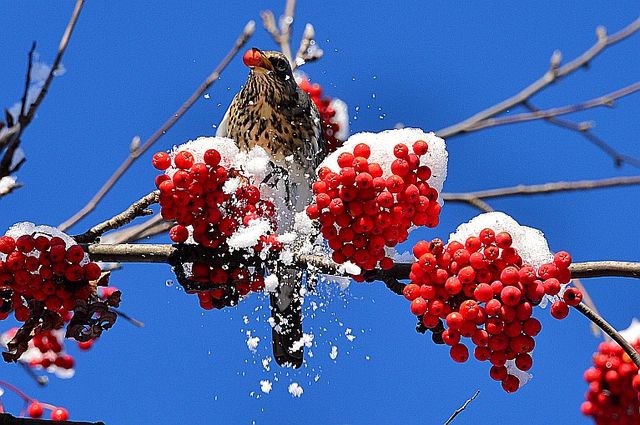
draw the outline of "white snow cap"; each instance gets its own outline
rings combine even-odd
[[[43,225],[36,226],[34,223],[28,222],[21,222],[13,225],[9,228],[5,235],[16,239],[24,235],[32,235],[35,237],[42,235],[49,237],[58,237],[64,240],[67,250],[71,245],[78,245],[73,238],[58,229],[54,227]],[[89,256],[85,253],[84,259],[79,263],[83,265],[89,262]],[[0,260],[6,260],[6,254],[0,253]]]
[[[438,203],[443,206],[441,194],[444,182],[447,175],[447,166],[448,156],[444,140],[436,136],[433,132],[427,133],[417,128],[403,128],[401,129],[386,130],[379,133],[362,132],[353,135],[339,148],[325,159],[317,168],[327,167],[337,173],[341,170],[336,160],[343,151],[352,153],[355,146],[361,143],[367,144],[371,151],[369,162],[374,162],[379,164],[384,172],[383,177],[391,176],[391,164],[396,158],[393,152],[393,148],[400,143],[406,144],[410,148],[416,140],[423,140],[427,142],[429,147],[428,151],[421,159],[421,165],[428,166],[433,172],[427,183],[439,192]]]
[[[512,246],[516,249],[523,260],[523,262],[532,266],[537,270],[542,264],[553,262],[553,257],[543,233],[537,229],[521,225],[511,217],[504,213],[500,212],[490,212],[476,216],[467,223],[461,224],[454,233],[450,234],[449,241],[457,241],[464,244],[467,238],[471,236],[478,236],[481,231],[486,228],[490,228],[497,233],[502,232],[508,232],[512,238]]]
[[[259,241],[261,236],[266,236],[271,230],[271,224],[265,219],[250,220],[247,226],[241,226],[228,238],[227,243],[231,249],[246,249],[255,246]]]
[[[174,147],[169,153],[172,159],[175,158],[176,154],[181,151],[188,151],[193,155],[196,163],[200,163],[204,162],[204,154],[207,150],[214,149],[220,153],[221,157],[220,165],[226,168],[233,166],[239,151],[235,142],[231,139],[223,137],[200,137],[196,139]],[[164,173],[171,177],[177,170],[174,166],[168,168]]]
[[[637,318],[633,318],[630,326],[626,329],[619,332],[622,337],[630,343],[633,344],[640,339],[640,322]]]
[[[301,397],[304,391],[302,387],[296,382],[294,382],[289,385],[288,390],[290,394],[294,397]]]

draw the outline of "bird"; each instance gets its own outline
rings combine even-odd
[[[297,84],[289,61],[285,55],[276,51],[263,51],[253,47],[244,54],[243,61],[250,69],[246,84],[235,96],[216,131],[216,135],[233,139],[237,144],[241,152],[248,152],[255,146],[260,146],[270,155],[272,170],[262,183],[268,180],[280,190],[285,190],[280,195],[284,200],[283,205],[286,212],[284,220],[279,220],[280,230],[291,230],[295,213],[303,211],[312,197],[311,185],[315,177],[315,170],[327,154],[327,146],[322,137],[322,124],[318,110],[313,101]],[[285,269],[279,272],[277,289],[270,294],[272,337],[272,347],[275,360],[279,365],[298,368],[303,364],[304,354],[301,301],[302,277],[300,272],[293,269]]]

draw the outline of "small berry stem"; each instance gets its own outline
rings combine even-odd
[[[583,303],[581,303],[574,307],[592,322],[596,324],[599,328],[619,345],[632,360],[634,364],[640,368],[640,354],[633,348],[631,344],[627,341],[603,318],[593,310]]]
[[[33,399],[27,395],[25,393],[15,386],[5,381],[0,380],[0,386],[13,392],[27,402],[28,401],[32,401]]]

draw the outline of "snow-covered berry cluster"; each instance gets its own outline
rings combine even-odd
[[[65,352],[64,333],[62,330],[48,330],[35,334],[28,344],[28,349],[21,355],[20,360],[30,367],[36,369],[43,369],[61,378],[71,378],[74,374],[74,369],[75,361],[73,356]],[[6,346],[9,341],[12,340],[19,329],[14,327],[0,335],[0,345]]]
[[[234,186],[228,183],[232,178],[241,177],[239,171],[221,165],[221,156],[217,149],[209,149],[203,152],[202,158],[197,158],[187,149],[177,151],[173,157],[165,152],[157,152],[152,159],[154,167],[167,172],[158,176],[155,182],[160,192],[159,202],[163,219],[178,222],[169,231],[170,238],[177,243],[185,243],[191,235],[196,243],[211,248],[216,248],[224,245],[228,238],[241,226],[250,226],[252,221],[260,221],[264,226],[275,227],[275,208],[272,202],[261,200],[259,187],[246,183]]]
[[[21,223],[11,228],[5,236],[0,237],[0,319],[5,319],[12,311],[19,322],[26,322],[31,316],[31,301],[41,302],[45,309],[52,311],[65,318],[74,307],[76,300],[83,300],[88,298],[92,291],[89,282],[98,279],[101,274],[100,265],[90,262],[83,248],[73,242],[71,238],[60,235],[52,236],[55,232],[46,233],[23,231],[37,229],[29,223]]]
[[[571,277],[568,268],[572,259],[566,251],[557,253],[552,262],[541,265],[537,270],[525,263],[512,244],[512,236],[507,232],[496,232],[488,227],[475,236],[469,236],[464,243],[453,240],[446,245],[439,239],[418,242],[412,250],[417,260],[412,264],[410,275],[411,283],[404,288],[404,296],[411,302],[410,311],[418,317],[422,325],[440,335],[442,342],[450,346],[450,355],[456,362],[465,362],[469,357],[469,350],[461,341],[462,337],[470,338],[475,347],[474,355],[477,360],[491,362],[490,376],[501,383],[506,392],[515,392],[520,386],[519,375],[529,370],[532,365],[531,352],[535,345],[533,338],[542,330],[540,322],[532,317],[533,307],[541,303],[545,296],[559,296],[562,284],[568,283]],[[559,319],[566,317],[569,305],[576,305],[581,298],[579,291],[572,287],[564,293],[564,300],[554,301],[551,310],[552,315]]]
[[[584,378],[589,387],[585,395],[586,401],[582,403],[581,410],[584,415],[591,416],[597,425],[634,425],[640,423],[640,377],[637,367],[619,345],[612,341],[599,343],[598,352],[593,354],[593,366],[585,371]],[[635,321],[628,330],[621,333],[634,347],[640,353],[640,322]]]
[[[195,262],[192,267],[190,280],[206,285],[208,289],[197,291],[200,306],[205,310],[218,309],[236,304],[239,297],[243,297],[247,295],[251,292],[258,292],[264,290],[264,276],[258,273],[252,272],[246,267],[234,267],[226,269],[220,266],[212,266],[207,264]]]
[[[301,89],[307,93],[315,104],[320,114],[320,118],[322,123],[323,139],[327,144],[329,153],[335,151],[346,138],[348,134],[348,121],[347,108],[345,103],[339,99],[323,95],[323,90],[320,84],[316,83],[312,83],[303,75],[296,79]]]
[[[230,251],[242,251],[248,255],[258,252],[279,251],[283,247],[277,236],[278,218],[275,204],[261,193],[260,184],[267,174],[268,158],[264,150],[256,148],[248,155],[240,154],[232,139],[219,138],[200,138],[174,148],[171,153],[159,152],[154,155],[152,162],[155,168],[165,172],[156,178],[156,186],[160,192],[159,201],[163,219],[177,222],[170,230],[169,235],[174,242],[195,244],[219,251],[222,264]],[[264,287],[263,277],[257,273],[250,273],[247,267],[240,266],[230,266],[224,264],[212,265],[201,262],[183,265],[177,275],[189,293],[197,293],[201,307],[205,309],[220,308],[236,304],[239,298]]]
[[[334,172],[328,167],[319,168],[319,180],[313,184],[314,202],[307,209],[308,217],[320,221],[322,234],[333,251],[332,258],[337,263],[351,262],[366,270],[372,270],[379,264],[382,269],[389,269],[393,264],[391,258],[386,257],[385,247],[392,247],[407,239],[409,229],[413,226],[435,227],[438,223],[441,207],[438,201],[438,191],[428,184],[432,173],[430,167],[421,164],[421,157],[427,153],[429,146],[425,140],[416,140],[410,147],[401,142],[393,147],[394,160],[386,171],[378,162],[370,161],[371,149],[368,144],[362,143],[356,145],[351,152],[345,151],[338,154],[337,163],[341,170]]]

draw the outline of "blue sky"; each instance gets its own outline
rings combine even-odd
[[[544,325],[534,352],[533,380],[513,396],[506,394],[489,377],[486,365],[471,361],[460,366],[449,359],[447,350],[414,331],[414,320],[404,300],[389,293],[382,284],[352,285],[344,294],[334,287],[323,287],[313,299],[320,306],[304,323],[315,334],[313,355],[301,371],[263,370],[260,360],[269,353],[269,331],[264,321],[267,299],[255,295],[233,310],[203,312],[194,298],[165,283],[172,278],[168,265],[128,265],[111,279],[124,293],[122,309],[146,323],[144,330],[120,322],[88,353],[77,353],[77,376],[68,381],[53,380],[47,389],[38,389],[18,367],[0,364],[0,379],[12,381],[37,398],[69,408],[73,419],[104,420],[107,424],[240,423],[441,423],[478,388],[482,394],[454,423],[589,423],[578,411],[586,386],[581,377],[597,344],[585,319],[575,312],[559,323],[545,311],[536,312]],[[325,0],[299,2],[294,40],[298,40],[305,22],[313,22],[325,58],[303,69],[311,78],[348,103],[353,132],[389,129],[399,122],[429,130],[441,129],[513,94],[545,72],[552,52],[558,48],[568,61],[594,43],[596,25],[605,25],[612,34],[638,17],[637,1],[442,2],[434,1],[377,2]],[[22,139],[28,161],[18,175],[25,187],[0,201],[0,230],[19,220],[57,225],[78,210],[127,155],[132,136],[148,137],[191,94],[227,51],[248,19],[258,19],[258,11],[269,8],[280,14],[284,1],[186,2],[171,0],[164,2],[87,2],[63,62],[67,73],[54,81],[50,93]],[[453,192],[564,180],[595,179],[639,173],[628,165],[616,169],[609,158],[575,133],[536,122],[487,130],[454,138],[448,143],[450,159],[445,191]],[[490,204],[524,224],[544,230],[552,250],[569,250],[576,261],[609,259],[638,261],[640,192],[636,186],[587,192],[494,200]],[[74,3],[70,1],[42,1],[2,2],[1,29],[0,105],[9,107],[20,98],[27,50],[36,39],[41,60],[51,63]],[[598,56],[588,70],[581,70],[533,99],[538,107],[560,106],[589,99],[635,82],[640,74],[640,34]],[[248,73],[237,57],[203,99],[159,142],[154,152],[202,135],[210,135]],[[622,152],[640,157],[640,95],[621,99],[614,109],[589,110],[570,119],[596,121],[596,133]],[[625,328],[639,312],[640,287],[628,278],[591,279],[585,283],[603,315],[617,328]],[[155,173],[150,164],[151,152],[134,165],[95,212],[72,230],[78,232],[117,212],[151,190]],[[421,238],[446,237],[456,226],[478,214],[471,207],[447,204],[437,229],[414,232],[406,246]],[[249,44],[266,49],[276,47],[261,27]],[[255,356],[246,347],[246,330],[262,338]],[[305,388],[302,398],[292,398],[286,389],[293,381]],[[256,398],[263,379],[273,381],[272,393]],[[332,344],[340,349],[335,362],[328,357]],[[351,342],[343,335],[348,327],[357,338]]]

